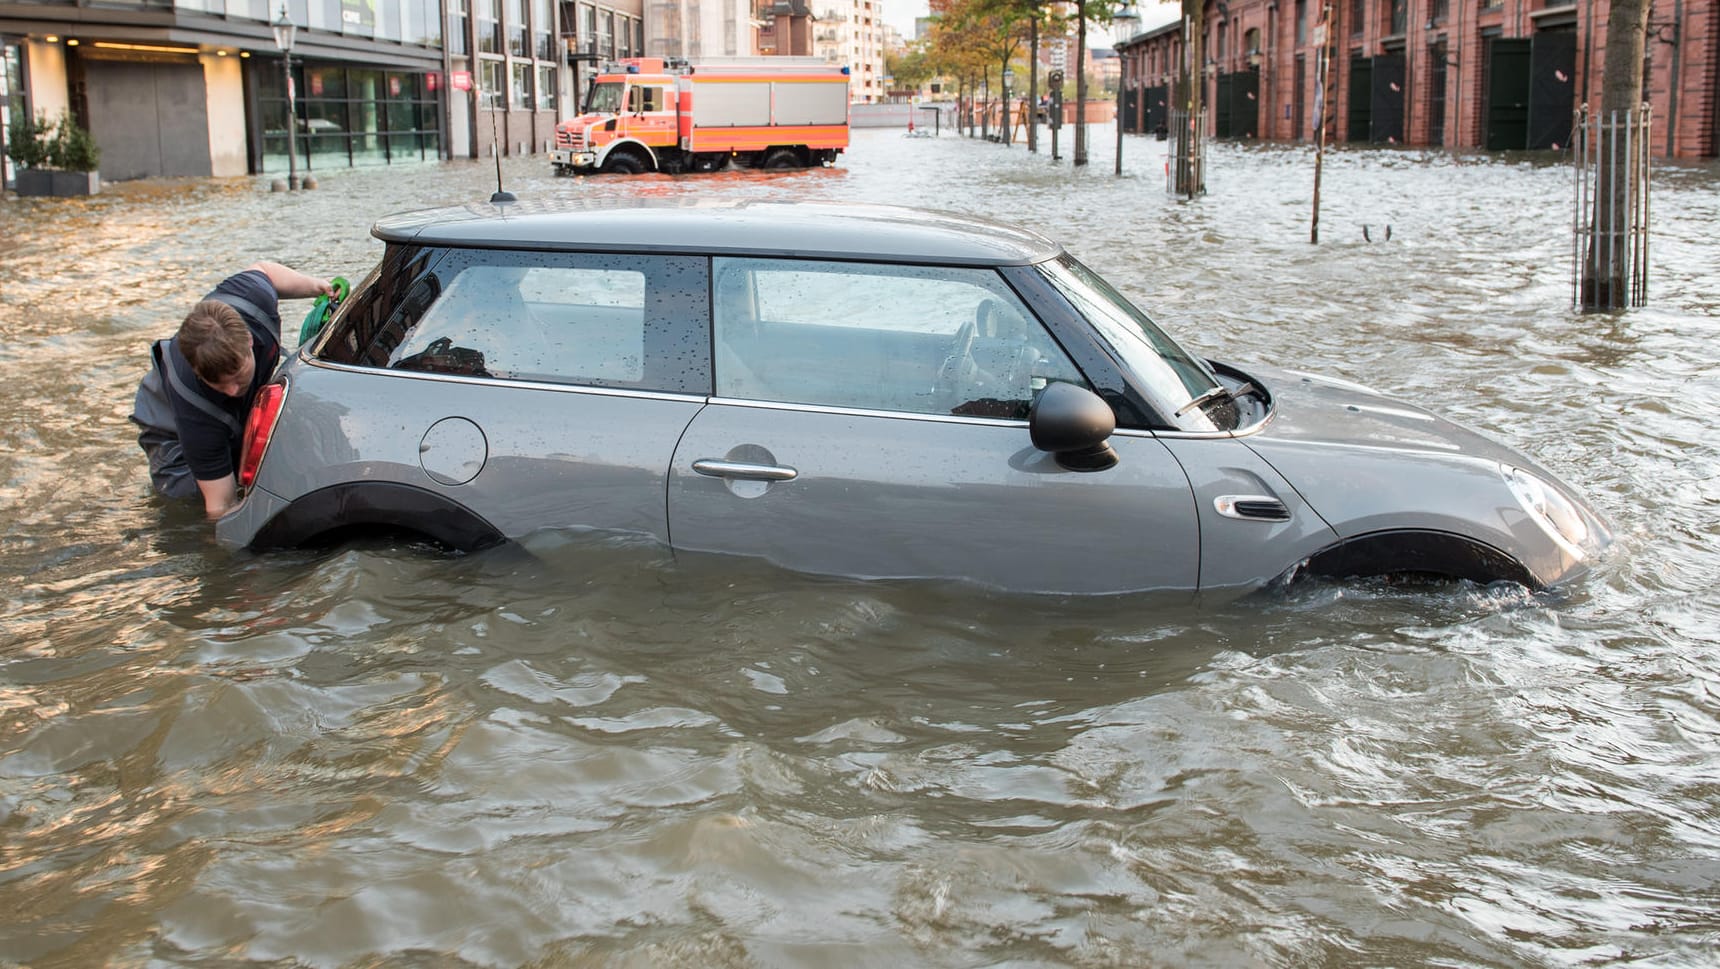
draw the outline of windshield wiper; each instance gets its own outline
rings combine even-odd
[[[1246,396],[1263,394],[1259,387],[1250,382],[1245,382],[1234,391],[1221,384],[1193,398],[1174,413],[1173,417],[1179,417],[1191,410],[1202,406],[1221,397],[1234,402]]]

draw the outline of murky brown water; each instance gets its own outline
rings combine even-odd
[[[1186,205],[1162,194],[1162,144],[1130,138],[1124,180],[1112,177],[1110,133],[1096,128],[1090,171],[982,142],[863,131],[839,170],[767,176],[556,180],[531,159],[506,163],[508,186],[523,196],[619,193],[859,198],[999,215],[1060,237],[1197,349],[1232,360],[1321,369],[1423,402],[1521,448],[1585,490],[1620,528],[1620,547],[1588,583],[1556,595],[1322,584],[1221,604],[1021,599],[955,586],[813,580],[733,560],[683,560],[631,543],[551,534],[530,549],[451,559],[397,544],[253,557],[220,551],[196,513],[152,500],[126,419],[146,344],[223,274],[260,257],[356,278],[381,251],[366,229],[386,212],[485,197],[495,184],[488,164],[330,173],[317,192],[286,198],[253,179],[119,185],[93,200],[0,202],[0,913],[0,965],[370,966],[1713,965],[1720,950],[1720,458],[1717,454],[1720,169],[1685,166],[1656,173],[1653,303],[1628,315],[1584,316],[1569,311],[1568,170],[1544,163],[1399,152],[1340,153],[1328,162],[1322,246],[1306,244],[1312,154],[1299,148],[1213,148],[1211,197]]]

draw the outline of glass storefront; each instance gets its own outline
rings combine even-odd
[[[0,146],[10,136],[4,131],[27,117],[22,70],[22,47],[0,39]],[[14,164],[4,151],[0,149],[0,185],[10,184],[14,177]]]
[[[439,105],[435,74],[391,71],[315,63],[301,64],[295,60],[294,69],[298,120],[297,161],[300,171],[438,160],[440,156]],[[262,172],[285,173],[289,168],[285,136],[287,108],[280,65],[261,60],[255,77],[263,136]]]

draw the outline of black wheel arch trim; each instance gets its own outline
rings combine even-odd
[[[1449,532],[1418,529],[1393,529],[1352,536],[1314,553],[1296,567],[1292,579],[1312,574],[1334,578],[1366,577],[1397,573],[1418,573],[1444,575],[1484,584],[1502,580],[1514,582],[1536,591],[1545,587],[1524,564],[1499,549],[1469,537]]]
[[[261,527],[247,545],[254,549],[288,548],[302,545],[330,531],[355,526],[387,526],[417,532],[456,549],[472,551],[504,543],[507,538],[481,516],[449,498],[422,487],[394,482],[347,482],[312,491],[292,501]]]

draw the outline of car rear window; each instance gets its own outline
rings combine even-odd
[[[706,260],[691,257],[485,250],[441,250],[392,247],[317,354],[324,360],[392,369],[504,380],[559,383],[680,393],[704,393],[709,386],[708,347],[702,322],[707,318]]]

